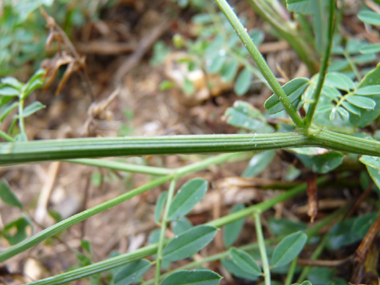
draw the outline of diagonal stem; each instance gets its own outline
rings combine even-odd
[[[334,28],[335,0],[329,0],[329,17],[328,21],[327,42],[326,47],[324,55],[322,62],[318,80],[314,93],[312,97],[313,102],[311,103],[306,115],[305,119],[306,129],[309,129],[313,119],[315,112],[321,93],[326,75],[328,67],[329,59],[330,59],[333,40]]]
[[[260,217],[260,212],[255,212],[253,215],[255,222],[255,226],[256,230],[257,240],[260,252],[264,274],[265,285],[271,285],[271,278],[268,259],[266,251],[265,242],[262,230],[261,222]]]
[[[171,182],[170,184],[166,202],[164,214],[162,220],[159,240],[158,245],[156,261],[156,270],[155,281],[155,285],[159,285],[159,282],[161,273],[161,269],[162,255],[165,239],[165,234],[167,226],[169,211],[170,207],[174,194],[176,182],[175,177]]]
[[[243,26],[234,12],[226,0],[215,0],[218,5],[236,31],[237,34],[246,47],[252,58],[253,58],[261,72],[272,88],[274,92],[278,97],[280,101],[298,129],[303,129],[304,123],[301,117],[300,117],[292,103],[285,93],[281,86],[276,79],[273,73],[270,69],[265,60],[255,45],[252,41],[247,31]]]

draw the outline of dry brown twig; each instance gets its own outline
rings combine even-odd
[[[121,89],[122,88],[118,87],[105,99],[97,103],[95,102],[90,105],[88,111],[88,118],[84,124],[84,130],[82,134],[84,136],[88,137],[95,136],[97,135],[96,128],[93,124],[98,120],[106,120],[108,121],[112,119],[112,112],[105,110],[118,95],[120,93]]]
[[[307,213],[310,218],[310,222],[313,223],[316,216],[318,212],[318,201],[317,182],[317,176],[314,174],[308,178],[307,181],[307,185],[308,205],[308,209]]]
[[[38,6],[47,23],[47,27],[49,30],[49,34],[46,41],[46,50],[51,50],[51,46],[54,41],[57,43],[58,52],[52,59],[46,59],[41,63],[42,68],[46,69],[46,74],[47,80],[44,87],[44,91],[49,87],[56,76],[58,69],[62,66],[67,65],[67,68],[62,79],[59,84],[58,88],[56,90],[56,94],[60,93],[60,92],[70,76],[75,72],[80,70],[86,84],[86,88],[92,99],[94,99],[94,96],[88,74],[85,69],[85,57],[81,57],[66,34],[55,21],[52,17],[48,15],[41,5]]]

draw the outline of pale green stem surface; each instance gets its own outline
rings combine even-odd
[[[308,136],[294,132],[288,133],[256,134],[218,135],[191,135],[151,137],[105,138],[95,138],[17,142],[0,143],[0,166],[33,162],[95,157],[126,156],[136,156],[147,155],[213,153],[251,151],[261,151],[273,149],[279,149],[316,146],[324,148],[364,155],[380,156],[380,141],[368,140],[327,130],[310,127]]]
[[[261,257],[264,274],[265,285],[271,285],[271,278],[269,265],[268,258],[266,251],[265,242],[262,229],[260,217],[261,213],[256,211],[253,215],[255,222],[256,233],[257,239],[258,244]]]
[[[169,175],[173,173],[173,170],[165,168],[156,167],[140,165],[124,163],[125,162],[120,162],[108,160],[92,159],[73,159],[71,160],[64,160],[67,162],[85,165],[105,168],[120,171],[138,173],[154,175]]]
[[[13,142],[16,140],[11,136],[9,135],[5,132],[1,130],[0,131],[0,138],[4,139],[4,140],[9,142]]]
[[[20,131],[20,136],[24,137],[24,139],[27,139],[26,134],[24,119],[23,113],[24,105],[24,97],[23,93],[22,93],[19,99],[18,112],[18,119]]]
[[[30,162],[36,162],[80,158],[120,156],[130,156],[176,154],[213,153],[247,151],[257,151],[290,147],[300,147],[308,144],[305,136],[295,133],[274,133],[272,134],[250,134],[224,135],[190,135],[168,136],[146,137],[137,137],[93,138],[89,138],[54,140],[45,140],[24,142],[6,143],[0,143],[0,166]]]
[[[349,64],[355,74],[356,77],[359,82],[362,80],[362,76],[356,65],[352,60],[349,53],[346,50],[343,54],[345,58]]]
[[[164,246],[166,229],[167,227],[169,211],[170,207],[174,195],[175,189],[176,181],[177,180],[173,179],[170,184],[166,202],[164,214],[162,220],[158,245],[156,261],[156,270],[155,281],[155,285],[159,285],[159,283],[161,272],[162,253]]]
[[[285,284],[283,285],[291,285],[292,283],[293,277],[296,269],[298,257],[297,257],[291,262],[290,266],[285,282]]]

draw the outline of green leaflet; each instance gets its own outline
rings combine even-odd
[[[151,263],[147,260],[143,259],[129,264],[120,269],[116,274],[114,278],[114,281],[115,285],[126,285],[137,282],[136,281],[151,267]]]
[[[285,265],[291,262],[295,258],[296,258],[303,248],[306,243],[307,239],[307,235],[301,231],[292,234],[283,239],[275,248],[272,257],[272,267],[280,267]]]
[[[21,209],[23,208],[23,204],[21,202],[17,197],[10,187],[6,180],[3,179],[0,183],[0,197],[2,201],[9,205],[20,208]]]
[[[244,271],[250,274],[257,275],[255,276],[260,276],[262,275],[262,271],[258,264],[256,262],[249,254],[241,250],[235,248],[231,248],[229,252],[234,263]]]
[[[201,225],[192,228],[185,232],[177,236],[169,242],[163,251],[163,260],[174,261],[186,258],[196,253],[210,242],[211,242],[217,232],[217,228],[211,226],[205,225]]]
[[[244,223],[244,218],[229,224],[228,224],[224,227],[223,236],[224,246],[227,247],[231,246],[236,240],[238,237],[243,227]],[[241,210],[245,208],[244,204],[237,204],[232,208],[231,213],[233,213]]]
[[[173,284],[180,285],[218,285],[222,277],[216,273],[212,271],[206,270],[193,270],[191,271],[181,271],[175,272],[167,277],[162,281],[161,285],[175,285]]]
[[[283,86],[282,87],[285,93],[289,98],[294,106],[297,107],[299,100],[299,99],[308,86],[310,82],[308,78],[301,78],[303,77],[294,79],[287,83]],[[284,106],[282,104],[279,100],[277,95],[273,94],[272,96],[267,99],[264,105],[264,107],[268,110],[268,114],[274,114],[284,110]]]
[[[201,200],[202,200],[206,193],[208,186],[208,182],[200,178],[196,178],[189,181],[179,189],[170,206],[169,210],[168,221],[172,221],[180,217],[184,216],[191,211],[194,206]]]

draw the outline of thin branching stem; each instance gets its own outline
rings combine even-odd
[[[77,269],[60,274],[55,276],[31,283],[29,284],[38,285],[50,285],[60,284],[85,277],[91,275],[123,265],[130,263],[157,253],[158,244],[156,243],[129,253],[128,253]],[[205,224],[217,227],[221,227],[250,215],[255,212],[263,212],[271,208],[278,203],[285,201],[305,191],[306,189],[306,184],[302,184],[271,199],[261,203],[252,206],[229,215],[210,222]],[[306,232],[315,228],[314,234],[316,234],[320,228],[326,224],[325,220],[329,218],[328,216],[327,218],[318,223],[315,227],[305,231]],[[328,181],[327,177],[322,177],[317,180],[318,185]],[[165,240],[164,244],[166,244],[170,241]],[[177,173],[176,177],[179,178],[179,174]],[[1,258],[3,253],[0,253],[0,258]]]
[[[164,213],[162,220],[158,245],[156,260],[156,270],[155,281],[155,285],[159,285],[160,278],[161,272],[162,252],[164,247],[165,237],[166,230],[167,226],[169,211],[170,207],[174,194],[176,182],[175,178],[173,179],[172,179],[170,184],[166,202]]]
[[[141,165],[131,164],[115,161],[110,160],[92,159],[75,159],[71,160],[64,160],[67,162],[85,165],[105,168],[120,171],[138,173],[154,175],[168,175],[172,174],[174,170],[169,169],[165,168]]]
[[[23,114],[24,104],[24,97],[23,92],[21,96],[20,96],[18,108],[18,120],[20,131],[21,140],[23,141],[27,140],[25,126],[24,118]]]
[[[297,257],[291,262],[285,282],[285,284],[283,285],[291,285],[292,283],[292,282],[296,268],[297,264],[298,257]]]
[[[9,248],[1,252],[0,253],[0,262],[4,261],[36,245],[46,239],[73,225],[115,206],[130,199],[135,196],[143,193],[153,188],[173,179],[174,175],[166,175],[117,197],[70,217],[56,224]],[[230,153],[228,154],[224,154],[212,157],[185,167],[179,168],[175,175],[178,178],[183,177],[183,176],[200,170],[212,165],[218,164],[240,154],[234,153]]]
[[[261,54],[251,39],[247,31],[243,26],[235,13],[226,0],[216,0],[216,2],[231,24],[234,28],[237,34],[240,38],[243,43],[246,47],[251,56],[267,81],[272,88],[275,93],[278,97],[280,101],[298,129],[303,129],[304,123],[302,119],[280,85]]]
[[[312,98],[313,102],[311,103],[306,115],[305,119],[306,129],[308,130],[312,123],[315,112],[321,93],[325,79],[327,71],[330,58],[333,41],[335,12],[335,0],[329,0],[329,12],[327,32],[327,42],[320,70],[317,84],[314,92]]]
[[[11,136],[9,135],[5,132],[1,130],[0,131],[0,138],[4,139],[4,140],[9,142],[13,142],[16,140]]]
[[[198,267],[202,266],[202,264],[218,260],[221,260],[228,257],[230,254],[229,250],[210,256],[204,258],[200,260],[197,260],[180,267],[161,275],[160,280],[165,278],[174,272]],[[338,214],[341,214],[341,211],[336,211],[311,227],[305,230],[305,232],[309,238],[315,236],[323,228],[336,218]],[[286,235],[275,238],[271,238],[265,239],[265,246],[269,246],[275,243],[280,241],[288,235]],[[247,251],[255,249],[258,249],[258,243],[257,242],[238,247],[240,250]],[[145,282],[146,285],[154,283],[154,278]],[[319,183],[326,182],[321,180],[320,180]]]
[[[264,274],[265,285],[271,285],[271,278],[269,264],[267,255],[266,250],[265,242],[262,230],[260,212],[256,211],[253,215],[254,221],[255,219],[255,224],[257,240],[261,257]]]

